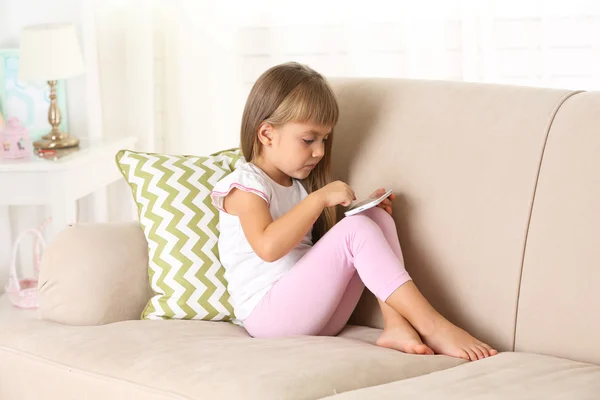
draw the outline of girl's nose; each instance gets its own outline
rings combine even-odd
[[[319,144],[321,145],[316,146],[313,151],[313,157],[315,158],[319,158],[323,156],[324,154],[324,144]]]

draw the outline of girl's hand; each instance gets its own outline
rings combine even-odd
[[[395,198],[395,195],[392,193],[391,195],[379,204],[376,206],[383,209],[390,215],[392,215],[392,202]],[[380,188],[375,191],[370,197],[371,198],[378,198],[383,195],[386,191],[386,189],[384,188]]]
[[[332,207],[338,205],[349,206],[356,197],[354,191],[345,183],[341,181],[336,181],[331,183],[316,191],[315,194],[318,194],[321,198],[325,207]]]

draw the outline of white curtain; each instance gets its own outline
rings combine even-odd
[[[305,63],[328,76],[393,77],[458,80],[591,90],[600,88],[600,3],[593,0],[550,1],[536,0],[374,0],[370,1],[308,0],[289,2],[271,0],[231,1],[166,0],[154,2],[154,10],[160,17],[154,31],[159,39],[156,57],[164,68],[154,76],[163,89],[157,101],[162,109],[160,130],[156,132],[163,151],[202,154],[237,145],[241,114],[246,97],[255,79],[267,68],[278,63],[293,60]]]
[[[141,150],[204,154],[237,145],[240,119],[245,99],[254,81],[267,68],[278,63],[293,60],[305,63],[328,76],[392,77],[459,80],[591,90],[600,88],[600,3],[593,0],[375,0],[368,1],[308,0],[293,2],[270,0],[237,1],[179,0],[112,0],[108,1],[86,0],[92,2],[98,51],[104,136],[136,134]]]

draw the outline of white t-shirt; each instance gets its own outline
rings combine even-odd
[[[312,246],[311,228],[306,234],[298,245],[286,255],[278,260],[270,263],[263,260],[256,254],[245,237],[238,217],[226,213],[223,209],[224,198],[234,188],[255,194],[260,197],[267,203],[273,220],[280,218],[307,196],[306,190],[298,180],[293,180],[293,184],[289,187],[282,186],[274,181],[258,167],[251,163],[245,163],[216,184],[211,194],[212,201],[216,208],[220,210],[220,233],[218,244],[220,259],[225,269],[225,276],[237,320],[242,320],[246,319],[274,284],[300,260]]]

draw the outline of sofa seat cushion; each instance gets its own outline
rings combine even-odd
[[[463,365],[433,374],[400,381],[330,397],[336,400],[362,400],[367,399],[390,400],[394,399],[461,400],[467,399],[474,400],[534,399],[595,400],[600,399],[600,366],[551,357],[524,353],[502,353],[497,356]]]
[[[457,366],[464,361],[442,356],[414,356],[375,346],[358,339],[363,335],[369,342],[380,332],[369,328],[349,328],[349,337],[301,337],[281,339],[254,339],[249,337],[243,328],[224,322],[171,320],[167,321],[127,321],[99,326],[69,326],[41,320],[13,320],[12,324],[0,326],[0,398],[17,398],[23,400],[45,398],[104,400],[110,398],[169,399],[315,399],[350,390],[387,383]]]

